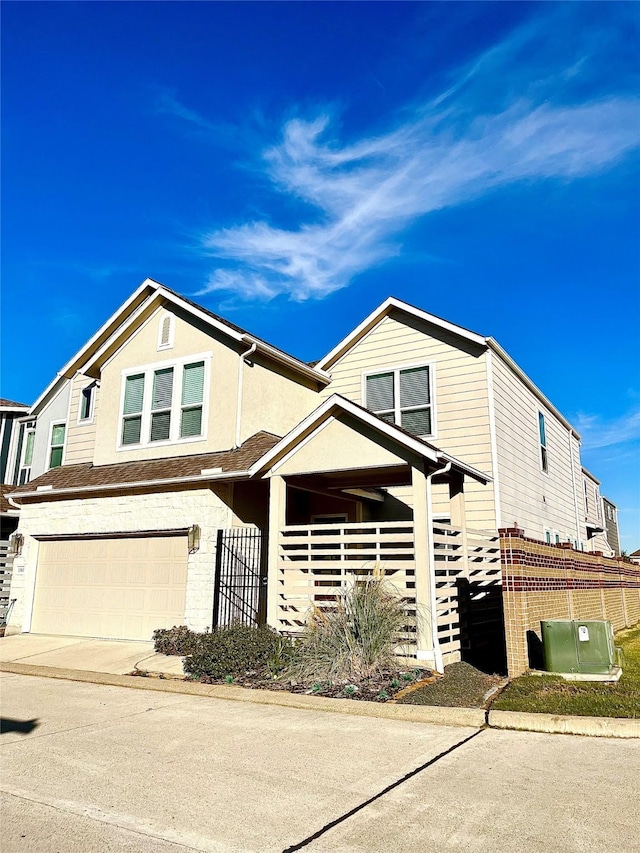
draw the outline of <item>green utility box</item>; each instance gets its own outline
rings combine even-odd
[[[545,666],[545,671],[560,673],[608,674],[616,666],[617,660],[611,623],[607,621],[585,620],[549,620],[541,622],[541,627]]]

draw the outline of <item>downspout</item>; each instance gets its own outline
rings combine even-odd
[[[431,609],[431,619],[432,641],[435,667],[437,672],[444,672],[443,659],[438,638],[437,611],[435,571],[435,556],[433,526],[432,495],[432,478],[437,475],[447,474],[451,469],[453,463],[449,462],[441,469],[436,470],[426,476],[428,523],[427,535],[430,591]]]
[[[242,399],[243,389],[243,363],[257,350],[257,343],[254,342],[246,352],[240,354],[238,365],[237,404],[236,424],[234,450],[240,446],[241,426]]]
[[[579,547],[582,540],[579,517],[577,492],[576,487],[575,469],[574,462],[574,439],[572,430],[568,430],[569,441],[570,463],[572,480],[575,516],[576,528],[576,539]]]

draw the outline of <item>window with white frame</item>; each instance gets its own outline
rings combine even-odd
[[[21,461],[18,480],[19,486],[29,482],[31,474],[31,470],[35,437],[35,428],[27,428],[24,435],[24,440],[22,448]]]
[[[548,528],[544,530],[544,535],[545,541],[547,544],[551,544],[551,532]]]
[[[539,430],[540,452],[541,468],[544,473],[548,472],[548,458],[547,443],[545,419],[543,412],[538,413]]]
[[[433,436],[435,427],[433,407],[432,370],[430,365],[418,365],[365,375],[365,389],[366,407],[389,423],[395,424],[416,435],[423,436]]]
[[[203,419],[205,375],[205,359],[194,361],[183,360],[170,365],[154,366],[124,376],[124,384],[121,423],[120,446],[144,446],[151,443],[172,442],[200,437],[203,431]]]
[[[62,464],[63,455],[66,431],[66,423],[53,423],[51,430],[49,456],[49,469],[61,466]]]
[[[92,420],[93,415],[93,409],[95,390],[95,384],[91,384],[81,390],[79,410],[78,418],[80,422]]]

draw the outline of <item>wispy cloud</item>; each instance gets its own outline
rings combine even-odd
[[[163,89],[158,94],[155,105],[156,112],[168,114],[180,119],[204,130],[211,131],[215,131],[216,127],[215,123],[209,121],[199,113],[185,106],[177,99],[175,90],[169,89]]]
[[[541,34],[524,28],[459,72],[459,80],[440,96],[405,110],[403,120],[381,133],[346,142],[335,133],[336,116],[327,110],[312,118],[292,118],[284,124],[279,142],[264,147],[259,168],[279,197],[305,202],[303,221],[297,229],[285,229],[267,221],[254,221],[208,232],[201,238],[204,252],[219,261],[201,292],[230,291],[245,299],[267,300],[283,293],[297,300],[323,297],[347,285],[358,274],[400,253],[399,237],[411,223],[438,210],[459,205],[513,182],[551,179],[570,180],[609,168],[638,145],[639,101],[632,96],[615,95],[561,102],[560,96],[549,100],[549,87],[538,77],[525,86],[519,70],[520,92],[516,95],[511,88],[478,110],[478,80],[489,75],[496,89],[508,78],[511,67]],[[554,80],[575,80],[589,60],[571,56]],[[188,110],[181,117],[199,124],[205,121]],[[176,115],[183,109],[172,101]]]
[[[640,408],[637,408],[613,420],[607,420],[599,416],[581,413],[577,415],[574,420],[576,428],[582,437],[584,449],[589,451],[621,445],[630,442],[640,440]]]

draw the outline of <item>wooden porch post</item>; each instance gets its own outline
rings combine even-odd
[[[453,472],[450,475],[449,485],[450,507],[450,516],[452,526],[461,529],[462,563],[464,570],[464,575],[468,580],[469,576],[469,563],[468,540],[464,488],[464,475]]]
[[[278,608],[279,572],[278,568],[279,558],[279,540],[280,530],[284,526],[286,518],[286,483],[283,477],[278,475],[272,475],[269,481],[269,508],[268,531],[267,578],[267,624],[274,628],[279,630]]]
[[[432,631],[433,609],[435,603],[432,599],[431,568],[430,551],[433,547],[433,523],[431,506],[428,497],[428,483],[422,462],[418,466],[412,466],[412,479],[414,522],[416,600],[418,616],[417,647],[417,658],[435,664],[435,657]]]

